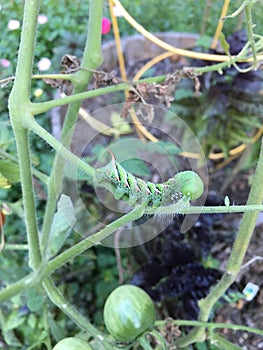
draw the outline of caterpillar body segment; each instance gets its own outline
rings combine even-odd
[[[133,206],[138,203],[154,207],[175,203],[184,197],[186,197],[189,201],[197,199],[202,195],[204,188],[203,183],[199,175],[192,171],[183,171],[178,173],[173,177],[161,184],[156,184],[152,182],[142,180],[127,172],[115,159],[112,153],[112,160],[105,166],[96,170],[96,181],[99,183],[109,181],[114,187],[113,193],[116,199],[122,199],[127,200],[130,206]]]

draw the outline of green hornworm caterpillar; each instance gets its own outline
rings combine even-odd
[[[144,203],[149,206],[156,207],[173,203],[178,202],[181,198],[186,197],[190,200],[194,200],[198,198],[202,195],[204,187],[201,179],[194,171],[183,171],[178,173],[173,177],[161,184],[155,184],[151,182],[142,180],[127,172],[116,160],[113,154],[110,152],[112,156],[112,160],[105,166],[96,170],[96,180],[98,183],[109,182],[114,185],[114,197],[117,199],[121,199],[128,200],[129,205],[133,206],[137,203]]]

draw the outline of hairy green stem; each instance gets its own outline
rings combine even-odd
[[[149,342],[147,338],[143,335],[141,336],[137,339],[137,340],[143,349],[144,350],[152,350],[152,347]]]
[[[30,94],[32,67],[35,43],[35,38],[37,18],[39,6],[39,1],[33,0],[26,0],[25,5],[23,23],[20,46],[18,56],[18,61],[14,85],[9,98],[9,104],[10,118],[14,133],[16,142],[20,171],[25,217],[29,247],[29,264],[34,271],[41,264],[41,256],[38,233],[33,185],[31,169],[30,149],[28,135],[28,130],[24,128],[23,121],[24,117],[30,115],[30,109],[31,105],[30,98]]]
[[[120,91],[128,89],[131,85],[127,83],[121,83],[123,84],[115,85],[111,86],[94,90],[90,91],[87,91],[64,97],[60,99],[51,101],[34,103],[32,106],[32,110],[34,114],[38,114],[46,112],[52,109],[53,108],[63,106],[73,102],[82,101],[91,98],[103,95],[108,93]]]
[[[28,244],[5,244],[4,249],[7,250],[28,250],[29,248]]]
[[[239,330],[256,334],[263,336],[263,330],[247,326],[240,325],[238,324],[218,323],[200,321],[192,320],[182,320],[178,319],[176,320],[171,320],[171,323],[177,326],[193,326],[204,327],[208,329],[214,330],[217,329],[226,329]],[[160,320],[162,321],[157,321],[155,322],[155,326],[159,327],[163,327],[167,321],[168,320]]]
[[[44,280],[43,285],[51,301],[74,321],[78,326],[83,331],[87,332],[99,341],[106,350],[113,350],[112,346],[106,341],[104,334],[100,332],[74,307],[66,299],[62,293],[55,285],[51,278],[49,278]]]
[[[141,217],[144,211],[144,207],[138,207],[113,222],[93,235],[85,239],[62,253],[50,261],[44,264],[39,271],[32,273],[13,284],[0,291],[0,303],[4,301],[9,299],[15,295],[19,294],[23,290],[37,284],[45,278],[49,276],[57,269],[61,267],[66,263],[75,257],[81,254],[86,250],[95,245],[100,244],[100,241],[124,225],[128,223]]]
[[[35,271],[41,262],[41,257],[37,224],[34,192],[32,174],[30,170],[31,168],[31,160],[29,146],[28,131],[18,123],[14,121],[13,124],[13,129],[15,136],[17,147],[17,152],[19,161],[20,175],[22,190],[23,205],[24,209],[25,220],[27,232],[27,239],[29,247],[29,266]],[[15,117],[16,111],[12,109],[14,106],[10,105],[10,116]]]
[[[199,301],[199,306],[200,310],[199,317],[199,321],[207,321],[210,315],[211,311],[218,299],[222,296],[235,280],[237,275],[240,270],[247,249],[254,230],[259,211],[253,211],[252,213],[246,212],[243,216],[241,222],[231,253],[227,266],[226,271],[220,280],[205,298]],[[255,173],[252,182],[251,188],[247,202],[247,205],[256,204],[260,205],[263,201],[263,188],[262,184],[263,174],[263,138],[262,140],[260,153]],[[178,347],[184,347],[196,341],[203,341],[205,337],[205,327],[198,327],[177,342]]]
[[[43,276],[41,272],[43,272],[37,270],[22,278],[16,282],[8,286],[0,291],[0,303],[10,299],[14,296],[19,294],[24,290],[33,286],[37,285],[42,280]]]
[[[45,343],[45,344],[48,350],[52,348],[51,336],[50,321],[49,315],[50,317],[49,311],[49,307],[48,303],[44,303],[43,306],[43,324],[44,332],[46,332]],[[44,289],[43,286],[42,289]],[[42,341],[41,342],[42,344]]]
[[[36,37],[35,36],[37,24],[37,17],[39,9],[39,0],[26,0],[24,6],[24,13],[20,45],[18,53],[18,58],[16,70],[14,86],[12,90],[14,91],[24,98],[20,102],[24,103],[28,105],[30,98],[30,92],[33,61]],[[14,94],[12,91],[10,94]],[[18,109],[19,105],[16,106]]]
[[[37,122],[34,118],[30,116],[29,118],[26,118],[24,122],[28,129],[32,131],[39,136],[55,149],[60,156],[69,161],[70,161],[77,167],[87,174],[87,177],[93,177],[94,175],[94,169],[78,157],[71,152],[59,141],[51,134],[39,124]]]
[[[250,2],[249,1],[246,7],[246,24],[248,36],[248,39],[251,46],[253,58],[253,65],[251,65],[255,68],[257,64],[257,54],[256,50],[254,37],[253,30],[252,14],[252,10],[253,4]]]
[[[158,208],[152,209],[154,208],[146,207],[145,210],[145,214],[153,215],[156,214],[160,215],[161,214],[165,215],[184,214],[215,214],[222,213],[226,214],[237,213],[252,212],[259,211],[263,211],[263,205],[244,205],[222,206],[198,206],[180,207],[180,204],[172,204],[174,205],[165,206]]]
[[[160,76],[157,76],[143,79],[136,81],[132,81],[128,83],[124,82],[119,84],[97,89],[95,90],[72,94],[72,95],[61,98],[61,99],[44,102],[40,102],[32,104],[32,110],[33,114],[38,114],[46,112],[53,108],[63,106],[73,102],[82,101],[86,99],[92,98],[107,94],[125,90],[129,89],[131,86],[135,86],[144,83],[152,84],[155,83],[162,83],[166,78],[165,74]],[[222,69],[227,68],[234,62],[239,61],[241,56],[240,57],[231,59],[232,61],[216,64],[204,67],[188,67],[184,68],[184,71],[188,71],[190,70],[197,73],[204,73],[214,71],[222,71]]]
[[[210,341],[212,345],[216,345],[218,349],[219,346],[221,348],[219,349],[230,350],[242,350],[242,348],[236,345],[229,341],[225,338],[222,336],[218,334],[213,334],[211,337]]]
[[[95,239],[93,234],[89,239],[82,241],[76,246],[69,248],[69,252],[67,250],[45,264],[44,270],[41,276],[46,277],[60,267],[93,245],[99,244],[99,240]],[[191,210],[192,213],[229,213],[229,210],[234,213],[233,209],[237,210],[234,212],[242,212],[243,210],[252,211],[259,210],[259,207],[263,212],[263,206],[247,205],[249,206],[218,207],[191,207],[187,210]],[[34,282],[33,274],[30,274],[15,284],[9,286],[5,289],[0,292],[0,302],[8,299],[22,291],[24,289],[31,286]],[[113,226],[114,224],[116,230],[131,221],[138,219],[142,215],[148,211],[145,207],[143,210],[139,207],[138,213],[136,208],[130,216],[130,212],[110,225]],[[107,230],[107,226],[94,235],[98,234],[99,239],[106,238],[110,233],[114,232],[114,227],[113,230]],[[36,279],[35,283],[39,283],[39,279]],[[184,210],[183,208],[181,213],[179,210],[177,211],[181,214]]]
[[[88,84],[92,76],[91,69],[95,69],[102,63],[101,44],[101,25],[103,5],[103,0],[90,0],[90,8],[88,29],[88,33],[85,47],[81,65],[82,70],[80,70],[74,74],[75,76],[73,94],[78,94],[86,90]],[[48,188],[48,195],[42,230],[41,245],[42,251],[45,251],[48,245],[49,237],[53,218],[56,208],[56,200],[60,194],[62,189],[64,165],[65,161],[64,157],[59,153],[57,153],[54,161],[49,183]],[[68,107],[61,134],[61,142],[63,146],[68,147],[70,144],[75,125],[78,117],[78,112],[81,105],[81,100],[70,103]]]
[[[159,214],[169,215],[178,214],[211,214],[224,213],[228,214],[233,213],[239,213],[255,211],[263,211],[263,205],[243,205],[221,206],[194,206],[182,207],[176,203],[177,204],[157,208],[145,207],[145,213],[150,215]],[[26,126],[31,130],[38,135],[43,139],[49,144],[59,153],[66,159],[70,161],[77,167],[87,174],[90,178],[94,176],[94,169],[82,160],[73,154],[46,130],[41,126],[31,117],[24,121]],[[111,186],[106,187],[110,192]]]
[[[32,110],[33,114],[38,114],[46,112],[53,108],[62,106],[66,105],[70,103],[76,102],[110,93],[126,90],[133,86],[144,83],[152,84],[155,83],[162,83],[166,79],[165,75],[141,79],[137,81],[133,81],[128,83],[124,82],[119,84],[97,89],[91,91],[79,92],[75,91],[75,93],[69,96],[64,97],[60,99],[44,102],[40,102],[32,104]],[[221,71],[224,69],[230,67],[234,63],[238,61],[246,60],[249,47],[248,44],[240,53],[237,57],[230,57],[229,61],[211,65],[204,67],[188,67],[184,68],[184,71],[188,71],[190,70],[197,73],[205,73],[213,71]],[[78,81],[77,77],[83,75],[84,69],[80,70],[76,73],[66,75],[60,74],[46,75],[33,76],[38,79],[47,77],[47,78],[71,80],[73,82]],[[92,74],[92,70],[89,70],[90,74]]]
[[[132,221],[139,219],[144,213],[144,206],[138,206],[131,211],[108,225],[96,233],[78,243],[65,251],[47,263],[45,269],[45,273],[50,274],[60,267],[62,267],[64,264],[93,246],[100,244],[100,242],[121,227],[122,227]]]
[[[33,175],[45,184],[49,183],[48,182],[49,177],[45,174],[38,170],[32,167],[32,169],[31,170]],[[8,159],[15,163],[19,164],[17,157],[16,157],[11,154],[7,152],[2,149],[0,149],[0,154],[4,159]]]
[[[59,255],[49,262],[47,264],[45,268],[45,273],[50,274],[70,260],[80,254],[94,245],[98,244],[105,238],[109,235],[114,232],[119,228],[132,221],[139,219],[145,212],[145,206],[139,206],[131,211],[131,212],[123,216],[99,231],[93,235],[85,239],[74,246],[68,249],[64,252]]]

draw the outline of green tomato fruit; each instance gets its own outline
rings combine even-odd
[[[103,314],[104,312],[104,322],[108,331],[117,341],[126,342],[131,342],[148,329],[153,327],[156,317],[155,307],[152,300],[146,292],[137,286],[131,285],[124,285],[115,289],[108,297],[105,304]]]
[[[86,342],[78,338],[72,337],[68,337],[61,340],[57,343],[53,349],[54,350],[93,350],[91,346]]]

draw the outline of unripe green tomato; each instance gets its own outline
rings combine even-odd
[[[91,346],[86,342],[78,338],[74,337],[68,337],[61,340],[57,343],[53,349],[54,350],[93,350]]]
[[[104,308],[104,322],[108,331],[117,341],[126,342],[131,342],[144,332],[153,326],[156,319],[156,314],[155,307],[152,300],[146,292],[137,286],[131,285],[124,285],[115,289],[107,298]]]

